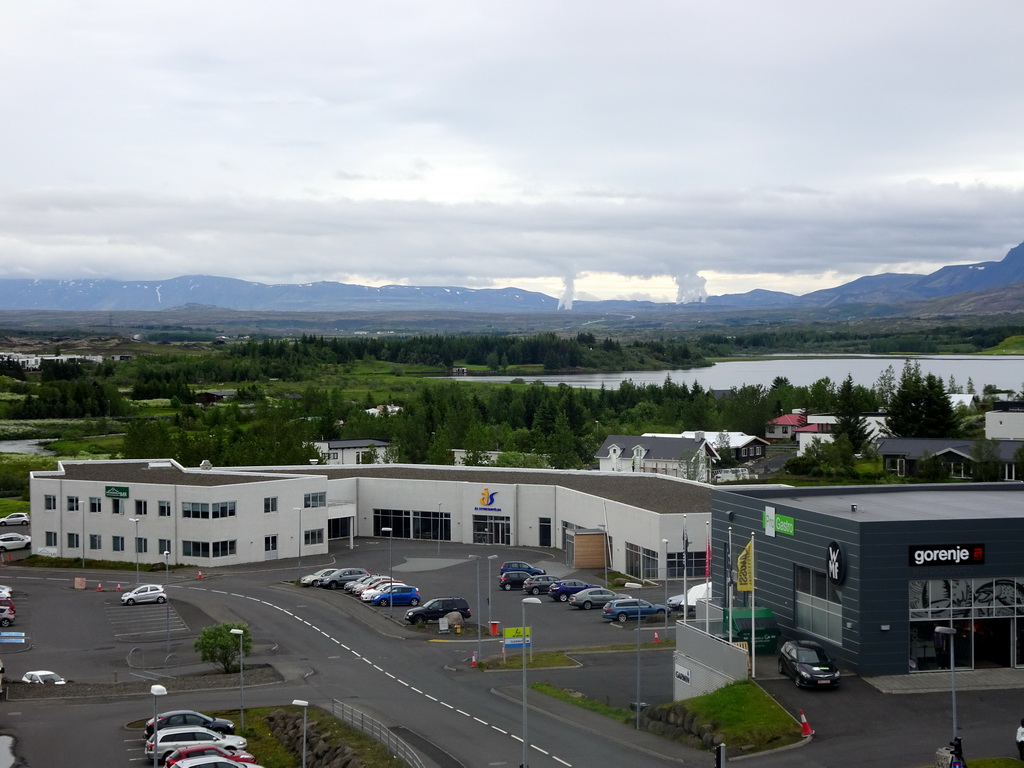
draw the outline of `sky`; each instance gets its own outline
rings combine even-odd
[[[217,275],[271,284],[318,282],[522,288],[572,300],[624,298],[674,302],[759,289],[801,294],[885,272],[926,274],[946,265],[999,260],[1024,238],[1024,45],[1024,2],[1009,0],[794,1],[524,0],[509,3],[337,0],[107,1],[35,0],[4,4],[0,24],[0,278],[161,280],[183,275]]]

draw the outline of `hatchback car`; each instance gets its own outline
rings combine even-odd
[[[506,591],[510,591],[513,589],[521,589],[525,583],[532,575],[525,571],[520,571],[515,570],[508,571],[500,575],[498,579],[498,587]]]
[[[148,759],[152,760],[154,753],[159,761],[163,762],[172,752],[184,746],[188,746],[198,743],[213,743],[227,750],[246,750],[247,742],[245,738],[239,736],[222,734],[212,730],[198,726],[180,726],[176,727],[159,728],[156,733],[148,737],[145,746],[145,753]]]
[[[417,587],[408,585],[402,585],[392,584],[378,594],[371,600],[367,601],[374,605],[380,606],[401,605],[417,606],[421,601],[421,596]]]
[[[565,579],[557,582],[551,587],[548,594],[554,600],[561,602],[567,602],[572,595],[582,590],[592,588],[596,586],[585,581],[576,579]]]
[[[26,513],[12,513],[0,518],[0,526],[15,525],[30,525],[30,516]]]
[[[0,534],[0,552],[4,552],[8,550],[21,549],[28,548],[31,543],[31,537],[29,536],[17,533]]]
[[[226,758],[214,755],[207,755],[205,756],[191,757],[180,760],[175,764],[177,768],[238,768],[240,763]],[[249,768],[263,768],[255,763],[248,763]]]
[[[237,763],[247,763],[252,764],[256,762],[255,757],[250,753],[243,751],[232,751],[211,743],[201,743],[189,746],[184,746],[169,754],[165,762],[168,766],[175,765],[180,761],[197,757],[213,756]]]
[[[219,733],[228,734],[233,734],[236,728],[232,720],[217,718],[192,710],[174,710],[158,714],[160,729],[167,727],[193,726],[200,726]],[[147,736],[152,733],[153,719],[151,718],[146,722],[145,731]]]
[[[15,621],[15,612],[13,606],[0,606],[0,627],[7,627],[12,625]]]
[[[642,599],[626,598],[609,602],[604,606],[602,615],[605,620],[613,620],[621,623],[625,623],[630,620],[637,620],[651,616],[662,618],[667,614],[667,607],[659,604],[654,604]]]
[[[459,612],[465,620],[471,618],[471,612],[467,601],[460,597],[443,597],[430,600],[420,606],[411,609],[407,611],[404,618],[409,624],[424,624],[438,620],[453,612]]]
[[[547,572],[543,569],[537,568],[523,561],[507,561],[502,563],[499,569],[499,575],[509,571],[524,571],[531,575],[543,575]]]
[[[34,684],[46,684],[63,685],[67,682],[63,677],[51,671],[43,670],[38,670],[25,673],[22,678],[22,682]]]
[[[378,577],[381,574],[367,574],[342,584],[342,588],[347,592],[352,593],[356,587],[364,584]],[[333,588],[328,584],[322,582],[321,586],[328,588]]]
[[[523,584],[523,591],[533,595],[546,594],[554,583],[559,580],[555,577],[550,575],[544,574],[529,577]]]
[[[784,643],[779,653],[778,668],[780,673],[793,679],[797,687],[812,687],[825,686],[836,687],[840,684],[841,676],[837,665],[821,645],[813,641],[805,640],[793,640]]]
[[[373,587],[367,588],[360,593],[360,599],[364,602],[370,602],[383,593],[393,587],[400,586],[406,586],[403,582],[397,581],[386,580]]]
[[[570,596],[568,602],[570,606],[584,610],[589,610],[595,607],[602,607],[609,602],[613,600],[628,598],[630,596],[601,587],[593,587],[581,590]]]
[[[319,586],[320,579],[337,570],[334,568],[326,568],[301,577],[299,581],[300,586],[307,587]]]
[[[134,605],[138,603],[146,603],[153,602],[162,604],[168,599],[163,586],[158,584],[144,584],[122,594],[120,599],[123,605]]]

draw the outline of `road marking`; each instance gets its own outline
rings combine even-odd
[[[495,730],[504,735],[509,735],[508,732],[501,728],[497,726],[492,724],[490,727]]]

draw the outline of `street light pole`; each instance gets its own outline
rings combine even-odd
[[[244,698],[244,641],[245,630],[238,628],[233,628],[229,630],[232,635],[237,635],[239,639],[239,649],[240,653],[239,658],[240,692],[240,733],[244,732],[245,723]]]
[[[605,588],[609,588],[608,580],[607,543],[607,526],[604,524],[599,524],[599,527],[602,531],[602,542]]]
[[[636,659],[636,695],[634,706],[636,712],[635,721],[635,729],[640,730],[641,690],[641,664],[640,660],[641,644],[640,640],[641,632],[641,615],[639,603],[636,607],[637,618]],[[642,584],[630,582],[623,585],[628,589],[633,590],[642,588]]]
[[[138,526],[140,519],[136,517],[132,517],[127,520],[135,524],[135,539],[134,544],[135,550],[136,572],[136,585],[140,585],[139,564],[139,549]],[[83,546],[84,548],[84,541]]]
[[[480,591],[480,585],[479,581],[480,575],[480,564],[481,556],[477,555],[469,555],[469,558],[474,560],[476,564],[476,610],[478,611],[476,624],[477,626],[477,641],[476,662],[479,663],[482,657],[481,636],[481,619],[479,615]]]
[[[526,604],[541,604],[540,600],[535,597],[522,598],[522,726],[522,737],[523,747],[521,768],[528,768],[528,751],[529,747],[528,730],[527,678],[526,645],[528,639],[526,620]],[[532,652],[532,641],[531,643],[531,654]]]
[[[669,595],[668,582],[669,578],[668,557],[668,539],[662,538],[664,561],[664,604],[666,609],[665,614],[665,628],[666,642],[668,638],[669,622],[669,612],[668,599]]]
[[[952,717],[953,737],[954,743],[957,738],[958,729],[957,724],[957,706],[955,676],[955,641],[956,629],[948,626],[936,626],[934,632],[940,634],[945,635],[949,645],[950,657],[951,684],[952,702]]]
[[[297,552],[298,577],[301,581],[302,575],[302,556],[303,536],[301,516],[303,508],[297,507],[292,509],[297,512],[298,525]]]
[[[167,688],[161,685],[151,685],[151,693],[153,697],[153,728],[152,732],[153,748],[153,761],[152,759],[153,768],[157,768],[158,762],[158,718],[157,703],[158,697],[163,696],[167,694]]]
[[[381,528],[381,533],[387,533],[389,538],[389,584],[394,584],[393,573],[393,561],[392,557],[393,537],[393,529],[390,527],[385,527]],[[393,618],[393,595],[389,602],[389,618]]]
[[[491,561],[497,560],[498,554],[492,554],[487,557],[487,565],[488,569],[487,574],[488,596],[487,598],[488,618],[488,622],[489,628],[492,624],[491,604],[492,602],[491,597],[492,589],[491,566]]]
[[[307,736],[307,723],[308,701],[298,699],[294,699],[292,705],[303,707],[303,730],[302,755],[301,764],[302,768],[306,768]]]
[[[170,551],[166,549],[163,553],[165,561],[165,583],[166,581],[165,591],[167,599],[165,602],[167,651],[170,652],[170,611],[169,588],[170,581],[169,562]]]

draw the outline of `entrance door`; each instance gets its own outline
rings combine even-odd
[[[473,515],[473,543],[480,544],[487,544],[510,545],[510,520],[506,517],[498,517],[483,515]]]

